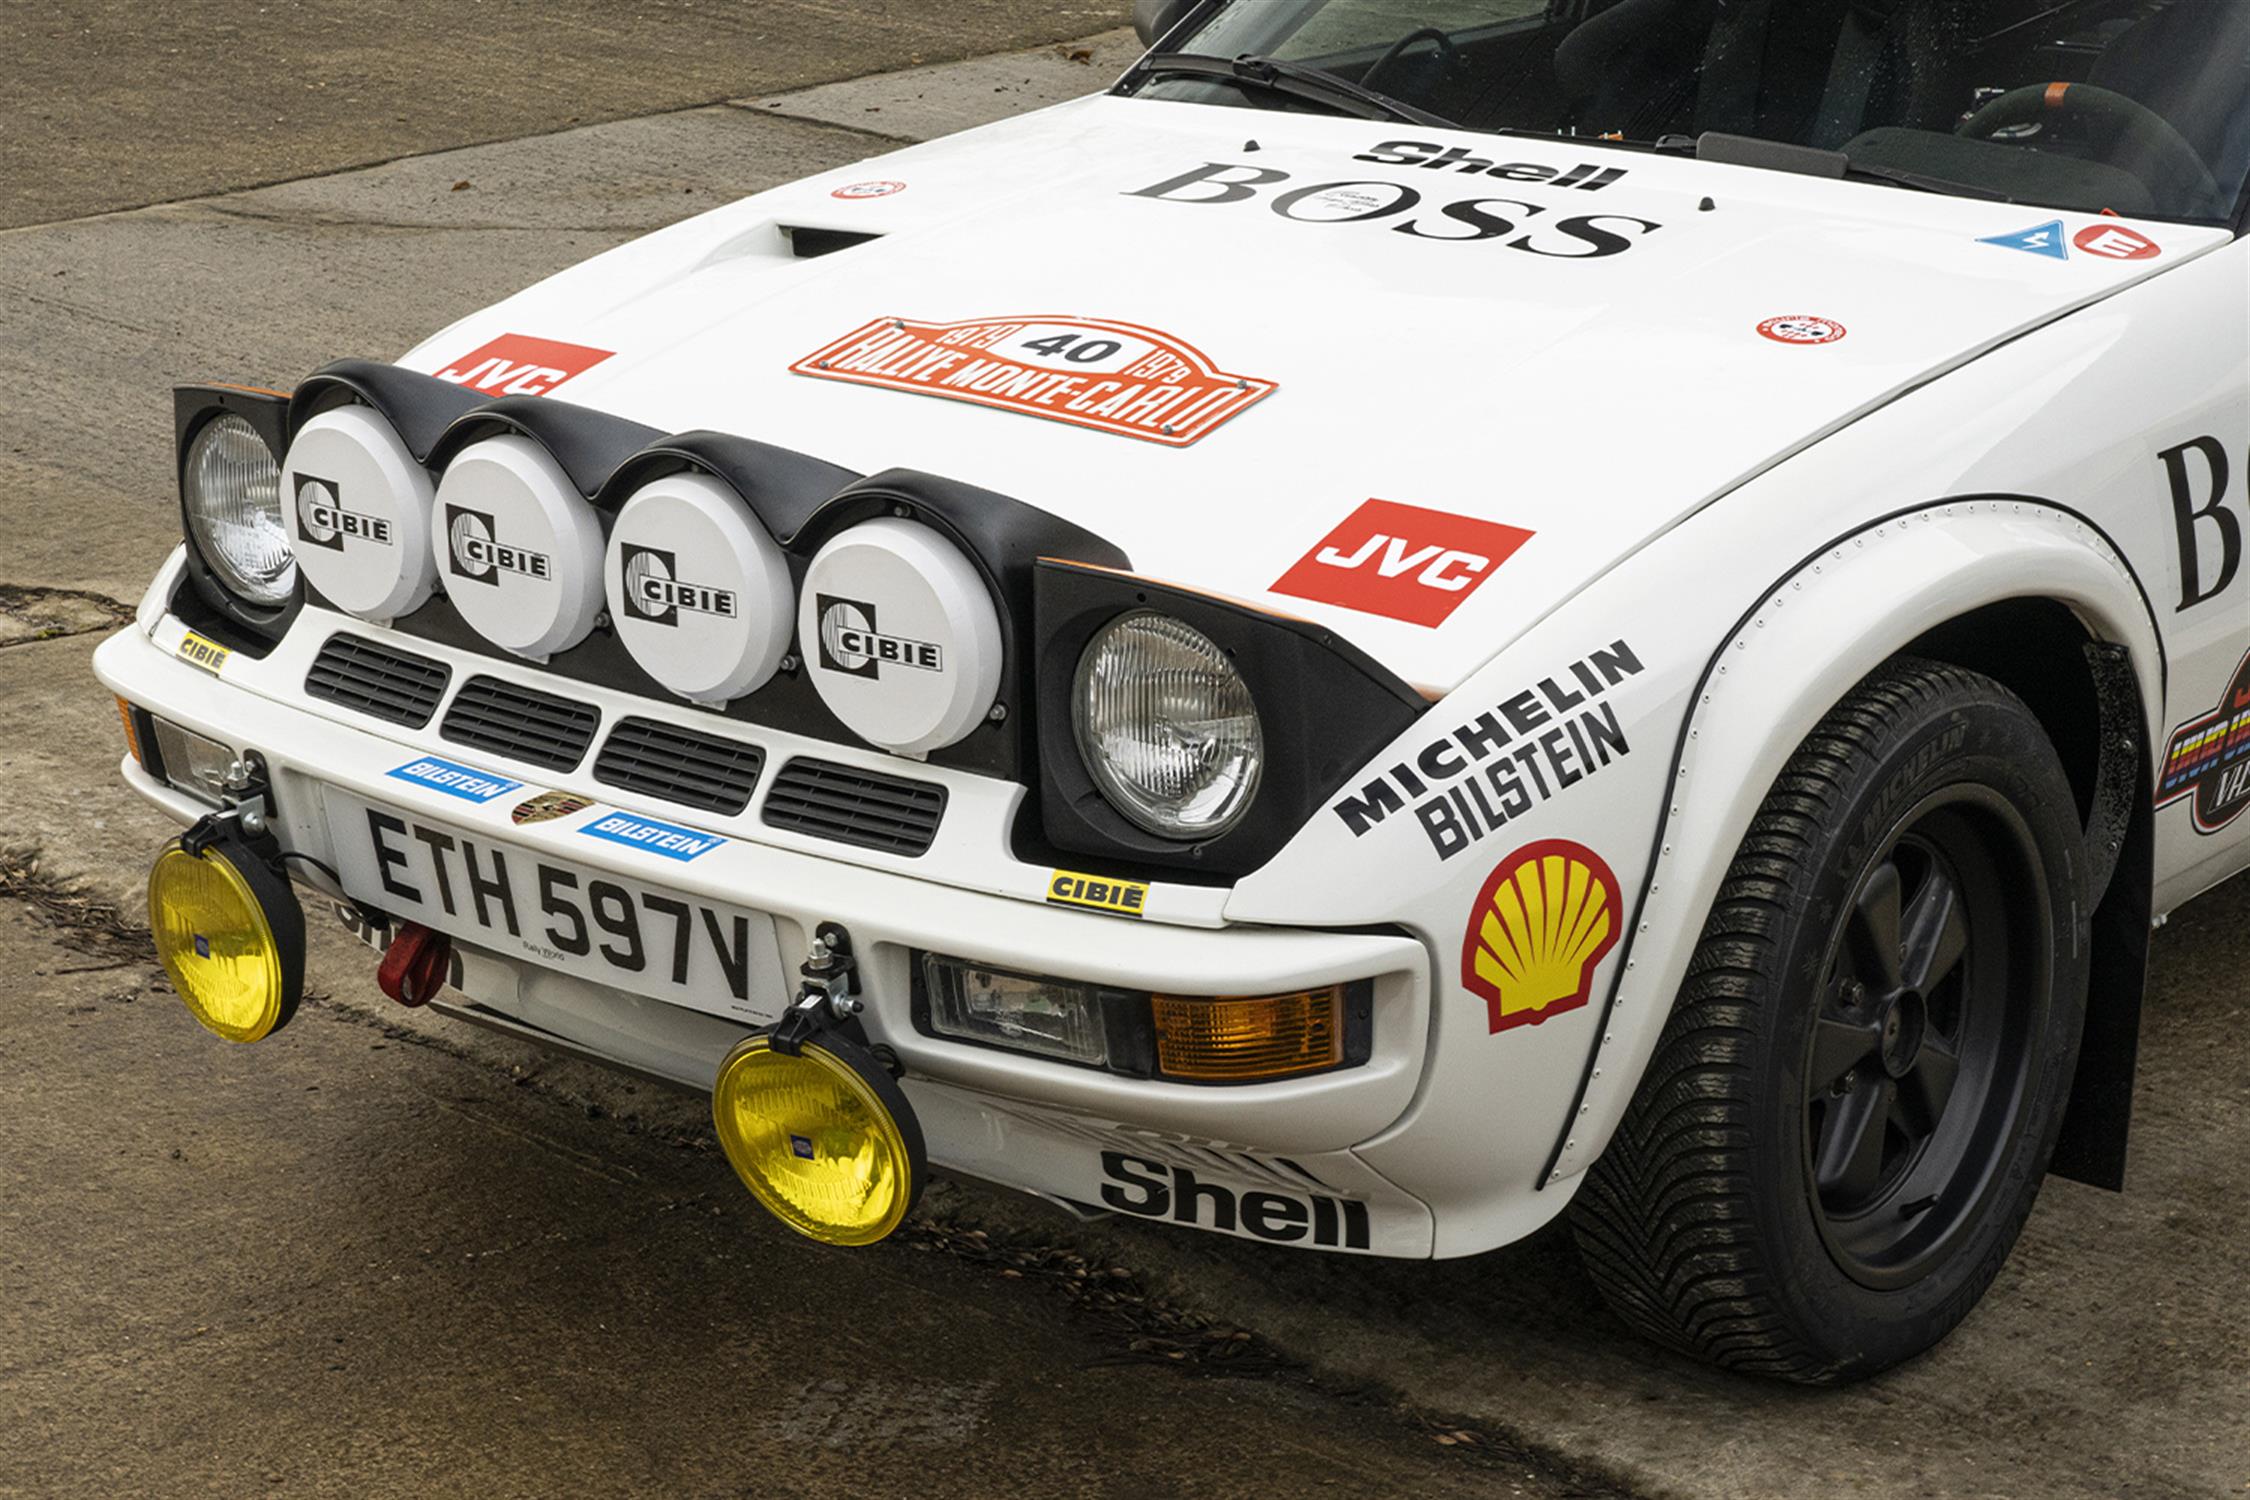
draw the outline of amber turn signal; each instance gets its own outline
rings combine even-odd
[[[128,750],[134,759],[143,769],[147,770],[147,759],[140,742],[140,737],[135,724],[133,706],[119,695],[116,701]]]
[[[1210,1082],[1261,1080],[1334,1068],[1344,1060],[1344,986],[1329,987],[1274,996],[1203,999],[1157,995],[1152,997],[1158,1071],[1164,1077]]]

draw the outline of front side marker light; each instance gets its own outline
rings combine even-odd
[[[116,702],[127,747],[132,759],[145,771],[150,769],[135,719],[135,710],[128,701],[119,696]]]
[[[1188,998],[1158,995],[1151,997],[1158,1071],[1164,1077],[1205,1082],[1245,1082],[1325,1071],[1341,1065],[1345,1058],[1345,986],[1328,986],[1320,989],[1263,997]]]
[[[918,1198],[927,1170],[923,1136],[913,1112],[890,1073],[863,1049],[833,1032],[799,1043],[793,1052],[778,1049],[771,1032],[760,1032],[738,1045],[721,1065],[713,1090],[714,1122],[723,1152],[743,1183],[765,1208],[791,1229],[820,1243],[860,1247],[878,1242],[896,1230]]]
[[[227,1041],[249,1044],[270,1035],[291,1020],[301,997],[306,946],[302,911],[284,878],[269,859],[258,854],[234,827],[208,818],[160,854],[150,872],[148,891],[150,926],[160,960],[174,988],[198,1024]]]

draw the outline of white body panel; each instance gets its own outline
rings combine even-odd
[[[2224,231],[2146,224],[2154,258],[2053,260],[1986,243],[2052,213],[1574,145],[1104,97],[908,151],[743,201],[602,256],[436,335],[400,362],[434,374],[509,333],[607,351],[557,394],[669,431],[714,427],[868,471],[904,464],[1013,495],[1115,541],[1140,573],[1314,618],[1427,692],[1432,706],[1267,865],[1229,888],[1156,882],[1139,926],[1042,904],[1050,872],[1009,852],[1023,787],[922,765],[952,798],[938,845],[917,861],[822,842],[641,798],[615,807],[707,828],[726,846],[679,866],[385,781],[387,769],[419,751],[453,756],[543,789],[540,773],[343,717],[300,687],[333,618],[305,618],[263,662],[235,655],[214,679],[174,659],[184,626],[164,611],[176,568],[96,664],[115,692],[274,764],[293,841],[335,855],[321,808],[342,795],[472,827],[495,843],[774,917],[781,963],[793,965],[818,920],[845,920],[872,952],[870,1034],[898,1048],[938,1162],[1077,1202],[1121,1183],[1102,1153],[1131,1156],[1122,1209],[1215,1228],[1212,1212],[1171,1213],[1177,1175],[1364,1206],[1372,1252],[1463,1255],[1522,1236],[1557,1214],[1631,1100],[1730,857],[1791,748],[1863,674],[1934,626],[2002,599],[2049,598],[2129,656],[2147,708],[2144,754],[2161,765],[2171,730],[2222,708],[2250,637],[2250,591],[2240,573],[2250,421],[2250,261]],[[1194,993],[1261,993],[1357,977],[1377,980],[1376,1056],[1362,1069],[1228,1091],[1135,1081],[932,1040],[907,1023],[905,951],[920,945],[1034,972]],[[1198,351],[1229,390],[1206,430],[1136,434],[966,400],[792,367],[879,319],[948,324],[1003,317],[1054,328],[1152,330]],[[1616,877],[1625,939],[1596,962],[1582,1003],[1512,1025],[1464,979],[1463,941],[1484,884],[1510,852],[1555,839],[1596,851]],[[489,1008],[633,1065],[703,1083],[739,1025],[699,1007],[622,997],[538,953],[495,951]],[[2156,813],[2159,912],[2243,867],[2250,819],[2204,828],[2180,800]],[[1408,138],[1566,171],[1587,158],[1626,172],[1599,189],[1513,183],[1364,159]],[[1505,557],[1337,530],[1370,500],[1523,532]],[[1445,594],[1437,625],[1275,587],[1302,564]],[[774,764],[795,749],[869,767],[900,764],[878,751],[759,731]],[[602,709],[694,725],[691,709],[571,684]],[[884,236],[815,261],[790,256],[796,227]],[[455,666],[539,685],[539,668],[415,644]],[[1463,734],[1507,705],[1522,719],[1507,748]],[[1505,199],[1521,210],[1507,233],[1447,206]],[[1777,318],[1814,319],[1832,342],[1785,342],[1759,330]],[[834,191],[876,177],[908,186],[875,198]]]

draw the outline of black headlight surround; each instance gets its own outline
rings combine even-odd
[[[245,420],[265,443],[278,469],[285,459],[290,431],[288,395],[250,388],[207,384],[174,387],[176,501],[186,550],[185,589],[174,601],[174,608],[191,627],[250,657],[262,657],[284,636],[304,603],[301,575],[287,602],[278,606],[261,606],[241,599],[228,588],[205,557],[187,513],[185,494],[186,461],[195,439],[211,420],[230,413]]]
[[[1230,879],[1249,874],[1272,858],[1369,759],[1407,730],[1430,705],[1411,687],[1331,630],[1233,601],[1107,569],[1044,559],[1035,579],[1040,782],[1038,798],[1045,845],[1067,853],[1103,858],[1124,867],[1176,870],[1187,878]],[[1109,804],[1081,757],[1072,721],[1078,663],[1099,630],[1124,614],[1144,610],[1172,615],[1203,633],[1224,650],[1242,675],[1260,716],[1266,758],[1259,788],[1241,822],[1217,837],[1197,842],[1166,839],[1144,831]]]

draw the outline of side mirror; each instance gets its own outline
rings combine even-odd
[[[1197,0],[1135,0],[1133,14],[1136,33],[1144,46],[1153,47],[1163,36],[1174,28],[1181,19],[1195,4]]]

